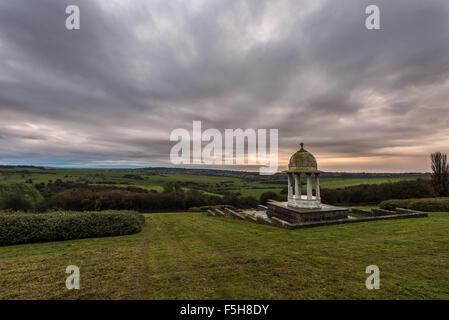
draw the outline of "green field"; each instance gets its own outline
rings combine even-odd
[[[431,213],[428,218],[385,221],[329,226],[310,229],[288,230],[242,221],[216,218],[197,213],[147,214],[148,220],[143,232],[135,235],[0,247],[0,299],[171,299],[449,299],[449,271],[446,266],[449,259],[449,213]],[[81,275],[81,289],[69,291],[65,287],[65,267],[72,264],[79,266]],[[380,267],[380,290],[366,290],[365,285],[365,268],[372,263]]]
[[[27,183],[32,190],[34,184],[45,183],[59,179],[64,181],[87,182],[94,185],[100,185],[120,187],[136,187],[151,191],[162,192],[166,183],[171,182],[176,182],[180,184],[184,190],[193,189],[199,190],[211,195],[222,196],[225,192],[230,192],[245,196],[252,196],[259,200],[261,194],[269,191],[280,193],[282,189],[286,187],[287,182],[283,180],[274,180],[269,182],[246,180],[242,178],[200,175],[176,174],[166,174],[162,175],[156,174],[143,173],[126,170],[86,169],[50,169],[26,168],[13,168],[9,169],[0,169],[0,193],[2,185],[21,184]],[[321,178],[321,188],[326,188],[333,189],[364,184],[379,184],[389,182],[395,182],[405,180],[412,180],[416,178],[402,177],[404,178]],[[305,186],[303,186],[303,192],[305,192]]]

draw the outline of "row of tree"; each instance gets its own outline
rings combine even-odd
[[[436,152],[431,154],[431,166],[432,170],[431,179],[433,188],[436,196],[445,197],[449,196],[449,165],[447,162],[447,155],[440,152]]]
[[[43,196],[44,200],[35,205],[20,195],[15,195],[3,199],[0,204],[0,209],[19,211],[36,211],[41,212],[52,210],[92,211],[109,210],[132,210],[143,212],[175,210],[185,210],[194,207],[229,204],[238,207],[247,208],[257,206],[258,200],[253,197],[244,197],[231,193],[227,193],[222,196],[210,195],[194,189],[184,190],[179,184],[170,182],[164,186],[164,192],[160,193],[134,187],[122,188],[111,186],[91,185],[84,183],[58,180],[54,182],[36,184],[35,186]]]
[[[323,189],[321,192],[322,202],[330,204],[344,204],[348,205],[353,204],[377,204],[385,200],[394,199],[423,198],[434,197],[435,193],[429,180],[419,179],[418,180],[406,181],[401,181],[393,183],[373,184],[369,185],[367,184],[342,188],[334,190],[328,189]]]

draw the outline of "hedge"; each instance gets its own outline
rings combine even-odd
[[[435,196],[430,180],[418,179],[419,180],[404,181],[400,181],[392,183],[372,184],[365,184],[335,189],[329,189],[323,188],[321,191],[321,198],[324,203],[345,205],[354,204],[376,204],[386,200],[393,199],[431,198]]]
[[[395,210],[395,208],[402,208],[421,211],[428,212],[449,212],[449,198],[424,198],[420,199],[405,199],[389,200],[381,202],[379,205],[380,208],[388,210]]]
[[[15,244],[76,239],[134,234],[140,232],[145,222],[144,216],[135,212],[113,211],[106,212],[65,212],[38,214],[19,213],[9,214],[0,214],[0,245],[11,245]]]

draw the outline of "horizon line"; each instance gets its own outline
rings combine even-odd
[[[240,172],[257,173],[257,170],[252,171],[244,169],[230,168],[193,167],[173,166],[108,166],[84,166],[52,165],[23,164],[0,164],[0,168],[11,167],[28,167],[33,168],[56,169],[87,169],[110,170],[120,170],[155,169],[172,169],[195,170],[202,170],[225,171]],[[398,172],[386,171],[380,172],[382,171],[322,171],[322,173],[345,173],[368,174],[425,174],[427,175],[432,173],[429,171],[425,172],[419,171],[404,171]],[[279,170],[274,174],[283,173],[283,170]]]

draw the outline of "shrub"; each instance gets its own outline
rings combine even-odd
[[[31,202],[24,197],[20,195],[16,194],[18,195],[11,195],[4,198],[0,203],[0,209],[16,211],[28,211],[34,208]]]
[[[7,210],[30,210],[41,203],[44,199],[40,193],[33,185],[22,183],[9,183],[5,184],[0,184],[0,209]]]
[[[284,195],[280,195],[274,192],[269,191],[269,192],[262,193],[260,197],[260,203],[265,206],[268,200],[280,201],[284,201],[286,200],[286,196]]]
[[[199,190],[191,188],[190,184],[201,186],[199,184],[187,182],[179,183],[168,183],[165,187],[165,192],[161,193],[150,191],[136,187],[123,187],[99,185],[91,185],[84,183],[69,181],[62,181],[59,179],[53,182],[36,184],[33,186],[26,185],[29,189],[31,186],[35,193],[41,197],[42,201],[37,202],[32,206],[33,211],[44,212],[48,210],[85,211],[128,210],[142,212],[149,212],[175,210],[186,210],[192,207],[198,207],[216,205],[231,205],[236,207],[247,208],[255,207],[259,204],[257,199],[251,196],[245,197],[232,192],[227,192],[221,196],[209,194]],[[9,210],[27,210],[26,206],[15,206]],[[182,184],[189,185],[187,190]],[[0,209],[2,208],[0,198]]]
[[[367,184],[347,187],[340,189],[331,190],[329,189],[323,189],[321,192],[322,201],[325,203],[334,204],[375,204],[385,200],[394,199],[425,198],[429,198],[435,196],[433,189],[429,180],[418,179],[413,181],[401,181],[392,183],[388,183],[368,185]]]
[[[253,208],[260,204],[259,203],[259,202],[255,197],[251,196],[244,196],[239,198],[239,204],[238,206],[242,208]]]
[[[388,210],[395,210],[395,208],[402,208],[421,211],[430,212],[442,212],[449,211],[449,198],[425,198],[421,199],[397,199],[384,201],[379,204],[380,208]]]
[[[98,237],[125,235],[137,233],[141,231],[145,221],[143,215],[133,212],[110,212],[66,212],[39,214],[16,213],[12,214],[0,214],[0,245],[9,245],[23,243],[65,240]]]

